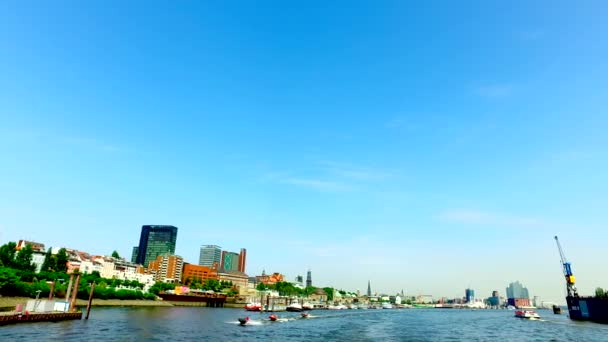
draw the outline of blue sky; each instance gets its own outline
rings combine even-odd
[[[365,290],[369,278],[377,291],[460,296],[469,285],[483,297],[517,279],[545,300],[561,300],[564,285],[552,235],[560,234],[584,293],[608,284],[608,276],[602,264],[606,259],[608,113],[608,56],[606,6],[602,1],[578,3],[561,1],[427,2],[416,4],[402,1],[208,2],[36,2],[10,1],[0,7],[0,242],[25,238],[106,255],[115,249],[129,258],[143,224],[172,224],[179,227],[177,253],[196,263],[200,244],[217,244],[229,250],[248,249],[248,274],[279,271],[291,278],[312,268],[314,284]]]

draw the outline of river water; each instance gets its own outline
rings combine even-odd
[[[312,311],[309,318],[303,320],[298,313],[278,313],[279,322],[269,322],[267,313],[249,313],[241,309],[176,307],[116,308],[92,308],[90,320],[11,325],[0,327],[0,341],[24,340],[29,341],[250,341],[254,340],[269,341],[608,341],[608,325],[570,321],[566,314],[556,315],[547,310],[540,310],[541,320],[531,321],[514,318],[513,311],[499,310],[417,309],[367,310],[322,310]],[[250,316],[250,322],[244,326],[239,326],[236,318]]]

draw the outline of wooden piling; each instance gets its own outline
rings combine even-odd
[[[79,286],[80,278],[81,276],[79,272],[76,277],[76,279],[73,289],[72,297],[70,301],[70,305],[69,310],[70,312],[74,311],[75,304],[76,302],[77,294]]]
[[[89,299],[88,301],[86,314],[85,319],[88,320],[92,303],[94,291],[95,286],[95,282],[94,281],[91,285]]]
[[[68,302],[70,299],[71,290],[74,276],[74,274],[71,274],[66,293],[65,301]]]
[[[55,286],[56,281],[54,281],[56,280],[52,281],[50,288],[49,296],[48,299],[51,300],[52,300],[54,296],[54,292]]]

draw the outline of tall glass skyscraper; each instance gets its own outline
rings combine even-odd
[[[222,255],[221,247],[216,245],[204,245],[200,247],[199,265],[203,266],[212,267],[215,266],[219,267],[221,264],[221,253]]]
[[[143,265],[147,267],[149,262],[156,260],[157,257],[163,255],[174,255],[175,251],[177,232],[178,228],[170,225],[144,225],[142,228],[139,245],[137,249],[136,263]]]
[[[472,289],[467,288],[465,291],[465,301],[466,303],[470,303],[474,302],[475,294],[474,290]]]

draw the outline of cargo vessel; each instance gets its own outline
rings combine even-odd
[[[567,261],[557,236],[555,238],[559,251],[567,286],[567,294],[566,298],[570,319],[578,321],[590,321],[598,323],[608,324],[608,297],[580,296],[579,295],[575,286],[575,278],[572,271],[570,262]]]

